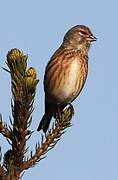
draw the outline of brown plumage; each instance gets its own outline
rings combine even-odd
[[[46,132],[49,126],[52,117],[59,109],[63,109],[68,103],[70,103],[78,96],[82,89],[85,83],[87,77],[88,69],[88,51],[90,47],[91,42],[96,40],[92,33],[88,27],[83,25],[77,25],[69,30],[65,35],[63,41],[62,45],[59,48],[54,54],[51,58],[51,59],[48,63],[45,72],[44,80],[45,100],[45,113],[39,125],[37,130],[40,131],[41,129],[45,132]]]

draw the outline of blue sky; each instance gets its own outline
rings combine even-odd
[[[46,179],[58,180],[62,179],[99,180],[118,180],[118,94],[117,96],[118,88],[118,66],[117,53],[118,49],[117,45],[118,37],[118,24],[117,20],[118,12],[117,8],[118,4],[116,0],[109,1],[105,0],[94,1],[94,0],[85,1],[73,0],[48,1],[28,0],[19,0],[21,1],[11,0],[9,1],[5,0],[0,2],[0,66],[5,66],[5,56],[8,50],[15,47],[19,48],[29,55],[29,60],[28,65],[36,68],[40,82],[38,86],[35,104],[35,110],[33,114],[32,130],[36,130],[38,123],[42,116],[44,111],[44,103],[43,78],[45,67],[50,57],[60,44],[66,31],[71,27],[78,24],[83,24],[87,25],[91,28],[93,33],[98,39],[92,46],[89,55],[89,75],[85,86],[80,96],[77,98],[73,104],[75,108],[75,114],[72,121],[73,125],[62,138],[55,148],[49,152],[47,158],[43,160],[35,167],[27,171],[23,176],[23,180]],[[1,69],[0,74],[1,89],[0,92],[0,112],[2,113],[4,121],[9,123],[8,118],[11,114],[10,103],[10,76]],[[35,149],[35,142],[40,141],[40,135],[35,131],[29,143],[30,149]],[[5,140],[1,135],[0,142],[3,152],[9,147]]]

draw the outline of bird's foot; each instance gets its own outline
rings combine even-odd
[[[71,109],[72,115],[74,115],[74,108],[72,104],[70,103],[68,104],[70,109]]]
[[[59,119],[60,120],[62,116],[63,114],[64,116],[64,111],[67,107],[68,108],[71,110],[72,116],[74,115],[74,108],[72,104],[70,103],[66,104],[68,105],[64,105],[57,108],[57,112],[54,114],[54,118],[57,119]]]

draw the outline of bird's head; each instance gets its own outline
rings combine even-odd
[[[65,34],[63,41],[63,44],[66,46],[72,47],[77,49],[80,50],[84,48],[85,48],[89,49],[91,42],[92,42],[97,40],[95,36],[94,37],[91,31],[87,26],[83,25],[77,25],[73,27]]]

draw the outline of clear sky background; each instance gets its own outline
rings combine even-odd
[[[0,66],[5,66],[5,57],[8,50],[15,47],[19,48],[29,55],[29,61],[28,65],[36,68],[38,72],[38,76],[40,80],[37,90],[35,105],[35,110],[33,114],[33,120],[31,130],[35,130],[33,135],[29,143],[31,149],[35,150],[35,143],[40,140],[40,134],[36,130],[39,122],[44,112],[44,103],[43,78],[45,67],[52,54],[59,46],[66,31],[71,27],[78,24],[83,24],[87,25],[91,28],[93,33],[98,39],[92,46],[89,55],[89,75],[85,86],[80,96],[75,101],[73,104],[75,108],[75,114],[72,121],[73,125],[62,138],[55,148],[49,152],[47,158],[41,161],[38,165],[33,168],[28,170],[23,176],[23,180],[45,179],[58,180],[62,179],[73,180],[118,180],[118,59],[117,55],[118,49],[118,4],[117,0],[101,0],[97,1],[93,0],[86,1],[74,0],[61,0],[57,1],[51,0],[49,1],[45,0],[41,1],[35,0],[22,0],[18,1],[14,0],[0,0]],[[10,78],[8,74],[1,69],[0,72],[0,81],[1,85],[0,90],[0,112],[2,113],[4,121],[9,123],[8,118],[11,114],[10,103],[11,98],[10,85]],[[3,152],[10,146],[1,135],[0,142]]]

